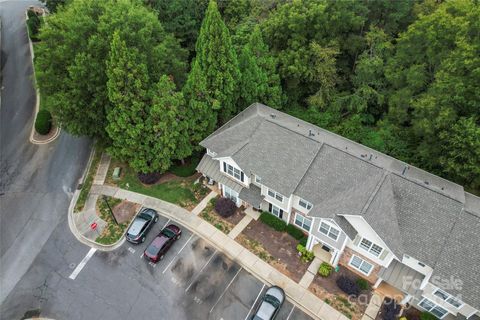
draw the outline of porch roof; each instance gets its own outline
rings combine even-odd
[[[243,188],[239,194],[239,198],[247,202],[256,208],[259,208],[261,203],[262,202],[264,197],[261,194],[261,189],[257,186],[253,184],[250,184],[249,188]]]
[[[400,290],[413,296],[421,295],[422,290],[419,289],[421,283],[425,276],[397,260],[395,258],[391,263],[388,268],[382,268],[379,272],[379,277],[383,279],[387,283],[395,287]]]
[[[217,182],[225,185],[233,190],[238,193],[242,190],[243,186],[233,181],[224,175],[219,169],[219,164],[218,160],[212,159],[209,155],[205,154],[198,165],[197,164],[196,170],[200,172],[206,176],[216,181]]]

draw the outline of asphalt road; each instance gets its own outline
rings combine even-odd
[[[20,319],[26,316],[40,315],[45,317],[57,319],[129,319],[222,320],[243,320],[249,318],[266,289],[265,285],[237,264],[184,228],[181,239],[176,242],[162,260],[156,264],[150,263],[142,256],[143,251],[162,227],[172,222],[162,216],[152,229],[145,243],[138,245],[125,244],[117,250],[108,253],[96,251],[80,271],[78,265],[88,253],[90,249],[77,242],[72,235],[64,232],[67,227],[66,219],[59,225],[24,277],[9,296],[0,310],[0,319]],[[304,320],[311,319],[287,300],[283,305],[277,318],[279,320]]]
[[[55,142],[44,146],[33,145],[28,141],[34,118],[35,96],[32,80],[32,68],[25,24],[25,9],[30,5],[39,3],[34,1],[1,1],[0,5],[1,29],[2,83],[0,115],[0,288],[0,301],[1,303],[27,270],[60,221],[66,216],[72,193],[87,161],[89,152],[89,140],[75,138],[63,132]]]

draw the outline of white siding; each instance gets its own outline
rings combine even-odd
[[[268,195],[268,188],[262,184],[261,189],[261,195],[265,196],[266,201],[271,203],[285,211],[287,216],[291,209],[290,204],[291,203],[290,198],[292,198],[287,195],[283,195],[283,202],[278,201],[277,199],[273,198]],[[275,191],[274,189],[270,189],[270,190]]]
[[[306,208],[300,206],[299,204],[299,200],[302,199],[302,198],[295,195],[292,195],[292,207],[298,211],[299,211],[305,214],[309,214],[307,213],[311,210],[307,210]],[[304,198],[303,200],[305,200]]]
[[[383,249],[388,251],[387,255],[380,259],[382,257],[382,253],[379,258],[371,254],[357,245],[356,245],[349,239],[347,243],[347,247],[370,259],[374,262],[380,265],[387,267],[393,259],[393,255],[391,251],[384,242],[373,229],[365,220],[363,217],[355,216],[344,216],[349,222],[357,231],[359,237],[365,238],[374,243],[382,247]]]
[[[240,168],[234,160],[229,157],[225,157],[223,158],[215,158],[220,161],[219,162],[219,170],[233,180],[238,183],[243,185],[250,186],[249,185],[251,181],[251,177],[244,171]],[[244,181],[243,183],[239,180],[236,179],[225,173],[224,173],[223,168],[223,162],[224,162],[240,170],[244,173]]]
[[[476,309],[462,301],[463,305],[458,309],[453,306],[452,305],[433,294],[438,288],[429,282],[425,287],[422,295],[451,313],[457,316],[457,313],[461,313],[462,315],[467,316],[471,315]],[[461,296],[457,298],[461,301]],[[448,293],[448,290],[443,290],[447,293]]]
[[[402,259],[402,263],[419,272],[422,274],[427,275],[425,276],[430,277],[433,271],[433,269],[427,265],[423,266],[418,263],[421,262],[412,257],[404,255]]]

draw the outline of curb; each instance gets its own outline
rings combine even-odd
[[[29,140],[33,144],[38,145],[42,145],[47,144],[55,140],[60,134],[61,130],[58,126],[54,126],[52,129],[56,130],[52,137],[45,140],[38,140],[34,139],[35,127],[35,123],[36,117],[39,111],[40,103],[40,94],[39,89],[35,88],[36,93],[35,114],[35,118],[33,123]],[[33,44],[30,38],[27,23],[28,18],[27,9],[25,12],[25,26],[27,30],[27,36],[29,43],[29,47],[31,59],[32,68],[33,72],[35,87],[36,87],[36,78],[34,62],[34,57]]]

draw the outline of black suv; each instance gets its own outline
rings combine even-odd
[[[158,214],[155,210],[148,208],[143,208],[140,212],[135,218],[128,230],[126,234],[126,240],[134,244],[143,243],[149,230],[150,230],[154,223],[158,221]]]

